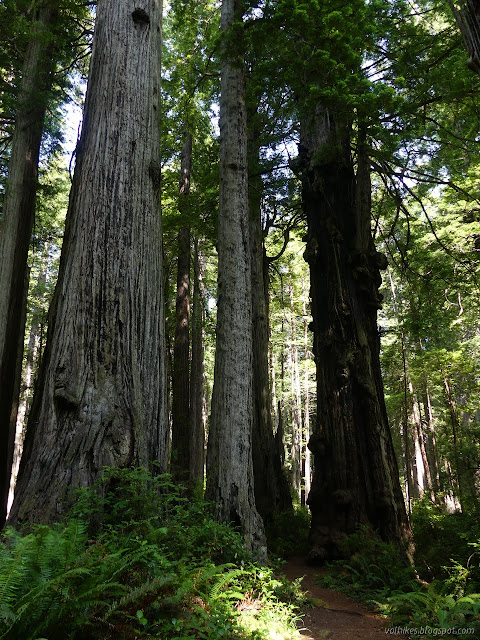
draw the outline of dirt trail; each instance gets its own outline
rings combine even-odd
[[[323,601],[326,606],[320,606],[306,610],[302,625],[305,629],[299,633],[307,640],[319,640],[327,638],[334,640],[379,640],[399,636],[385,633],[385,620],[370,611],[361,604],[336,591],[319,587],[315,583],[314,578],[320,569],[307,566],[303,558],[292,558],[284,565],[283,570],[287,578],[291,580],[304,576],[301,583],[303,590],[307,590],[312,598]]]

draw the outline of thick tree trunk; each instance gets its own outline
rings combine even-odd
[[[133,9],[130,0],[103,0],[98,5],[84,120],[69,205],[59,276],[50,311],[48,337],[38,384],[29,418],[24,451],[11,514],[12,521],[47,521],[57,518],[69,487],[92,485],[105,465],[120,467],[158,462],[160,470],[166,470],[166,390],[160,199],[160,158],[159,145],[161,20],[162,8],[160,0],[144,0],[142,9]]]
[[[190,478],[193,486],[203,492],[205,465],[205,437],[207,422],[204,353],[204,314],[205,290],[203,282],[205,269],[204,258],[199,247],[198,238],[194,239],[194,258],[193,262],[194,276],[192,326],[192,351],[190,393],[191,444],[190,453]]]
[[[245,77],[242,39],[227,33],[228,49],[224,47],[221,69],[220,130],[220,192],[218,234],[218,300],[217,333],[212,409],[207,456],[207,498],[216,503],[216,517],[221,521],[232,522],[243,532],[247,546],[265,558],[266,551],[263,524],[255,505],[253,477],[252,447],[253,400],[251,267],[248,204],[246,107],[245,103]],[[224,35],[243,15],[243,2],[238,0],[222,0],[221,24]]]
[[[0,529],[5,521],[13,454],[24,339],[26,306],[26,292],[28,287],[27,260],[35,209],[39,153],[49,92],[51,88],[55,67],[54,42],[52,34],[58,15],[56,8],[38,8],[32,17],[34,21],[33,36],[28,48],[23,66],[5,198],[0,237]]]
[[[190,245],[191,239],[190,226],[184,226],[179,230],[178,239],[176,314],[173,367],[172,390],[172,442],[171,465],[172,474],[178,482],[189,483],[191,435],[190,410],[190,268],[191,249]],[[179,201],[179,210],[184,219],[188,212],[188,199],[190,192],[190,186],[192,151],[192,136],[187,134],[182,150],[181,159],[181,171]]]
[[[317,373],[317,419],[309,445],[314,457],[314,473],[308,503],[312,512],[310,561],[320,561],[341,556],[341,541],[364,524],[384,539],[393,541],[407,552],[411,536],[402,495],[395,456],[385,408],[379,360],[379,338],[376,319],[380,301],[378,290],[380,282],[379,267],[385,267],[385,258],[375,251],[370,229],[370,187],[368,159],[359,148],[357,177],[354,173],[347,128],[336,122],[334,115],[327,108],[319,107],[302,127],[298,166],[302,181],[303,204],[308,222],[308,241],[304,257],[310,265],[314,345]]]

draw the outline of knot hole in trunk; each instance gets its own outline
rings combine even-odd
[[[145,10],[140,8],[136,8],[132,13],[132,17],[135,24],[146,25],[150,24],[150,20],[149,16]]]

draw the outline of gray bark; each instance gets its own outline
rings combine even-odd
[[[160,198],[160,153],[159,149],[161,20],[161,0],[143,0],[143,9],[134,9],[130,0],[102,0],[98,6],[84,118],[68,212],[58,281],[49,315],[48,336],[38,384],[29,418],[24,450],[11,515],[13,521],[49,521],[59,516],[68,488],[93,484],[104,466],[146,465],[156,459],[162,472],[166,469],[167,438],[164,324]]]
[[[54,44],[51,33],[57,19],[58,11],[49,7],[38,9],[32,17],[35,22],[32,39],[28,47],[23,67],[11,153],[0,237],[0,528],[5,522],[13,454],[23,351],[23,341],[25,328],[26,296],[28,287],[27,260],[35,209],[39,153],[49,92],[51,87],[55,65]]]
[[[221,68],[220,129],[220,192],[218,234],[218,300],[217,333],[212,409],[207,456],[207,498],[216,503],[216,517],[221,521],[231,522],[243,532],[247,546],[265,560],[266,552],[263,524],[255,506],[252,457],[252,433],[253,411],[252,382],[253,378],[252,353],[251,263],[249,242],[247,140],[245,97],[245,76],[242,39],[237,37],[234,42],[227,32],[235,21],[241,21],[243,14],[243,2],[236,0],[222,0],[221,25],[223,33],[227,35],[228,45],[224,45]]]

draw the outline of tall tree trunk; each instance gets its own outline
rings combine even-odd
[[[311,464],[310,451],[308,444],[310,437],[310,403],[309,370],[308,366],[310,347],[307,316],[307,292],[304,278],[302,277],[303,312],[304,320],[304,351],[305,355],[304,386],[304,403],[303,422],[304,434],[302,448],[302,472],[303,482],[301,498],[301,505],[304,507],[311,488]]]
[[[33,10],[32,21],[32,39],[28,47],[23,67],[9,166],[0,237],[0,470],[0,529],[5,522],[12,463],[23,353],[26,309],[26,293],[28,288],[27,261],[35,210],[39,154],[47,105],[55,68],[55,41],[53,34],[58,17],[58,10],[47,6]]]
[[[204,311],[205,293],[203,281],[205,269],[204,258],[200,251],[198,239],[194,238],[194,258],[193,262],[194,272],[192,327],[192,351],[190,397],[191,440],[190,461],[190,478],[193,486],[203,490],[205,459],[205,437],[207,417],[206,412],[206,400],[204,354]]]
[[[178,482],[189,483],[191,435],[190,408],[190,281],[191,234],[189,226],[184,226],[179,230],[178,238],[177,283],[176,306],[176,318],[172,388],[172,450],[171,467],[173,476]],[[192,136],[187,134],[182,150],[181,159],[181,172],[179,202],[179,209],[181,216],[185,217],[188,213],[188,199],[190,192],[190,186],[192,151]]]
[[[40,345],[42,327],[41,318],[44,314],[39,309],[35,309],[33,315],[26,351],[25,363],[22,375],[22,386],[18,411],[17,416],[12,468],[7,509],[9,511],[13,501],[14,489],[19,468],[23,447],[26,419],[28,415],[28,409],[31,403],[36,368],[40,358],[41,352],[41,343]],[[49,245],[45,244],[42,269],[38,278],[38,288],[42,291],[45,287],[47,279]]]
[[[297,326],[296,326],[293,287],[293,283],[290,279],[289,288],[290,312],[290,327],[291,333],[290,350],[291,372],[291,389],[293,394],[292,405],[291,440],[292,487],[296,497],[301,501],[302,459],[302,433],[303,429],[301,400],[300,377],[299,371],[298,352],[296,341]]]
[[[251,265],[248,200],[247,134],[245,96],[245,78],[243,40],[237,32],[234,40],[229,32],[235,22],[242,22],[244,3],[240,0],[222,0],[221,26],[226,38],[221,66],[220,133],[220,191],[218,233],[218,298],[217,335],[211,420],[207,456],[207,499],[216,503],[216,516],[220,521],[233,522],[243,533],[247,546],[265,559],[266,550],[263,524],[255,505],[252,456],[253,401]]]
[[[454,476],[457,484],[456,496],[460,505],[460,509],[461,511],[464,497],[463,486],[461,475],[460,460],[458,442],[458,420],[457,411],[451,388],[450,382],[446,373],[442,371],[443,378],[447,402],[449,408],[451,420],[452,431],[453,449],[455,465],[455,472]]]
[[[440,472],[440,464],[437,447],[433,416],[433,411],[430,396],[428,381],[426,375],[423,384],[423,400],[424,414],[427,428],[426,451],[429,462],[430,469],[432,470],[432,491],[434,498],[431,499],[437,501],[437,494],[441,491]]]
[[[120,467],[158,462],[160,471],[166,469],[166,444],[167,440],[165,352],[160,199],[160,152],[159,147],[161,19],[161,0],[145,0],[143,9],[133,9],[130,0],[103,0],[98,5],[84,119],[68,212],[58,281],[49,314],[48,337],[38,384],[29,418],[24,450],[11,515],[12,521],[47,521],[57,518],[68,488],[93,484],[105,465]]]
[[[273,520],[274,516],[281,512],[293,508],[287,479],[283,472],[281,460],[275,440],[272,399],[269,370],[269,336],[270,332],[269,317],[268,264],[263,239],[263,233],[261,221],[261,205],[263,184],[260,176],[259,157],[259,141],[260,133],[253,125],[256,115],[252,113],[248,135],[249,187],[250,241],[252,268],[252,288],[253,384],[253,395],[254,405],[252,447],[256,506],[265,523]]]
[[[376,253],[371,234],[369,161],[359,141],[357,177],[354,173],[347,126],[336,120],[336,115],[320,105],[302,126],[298,165],[302,183],[303,204],[308,221],[308,241],[304,257],[310,265],[314,345],[317,373],[317,418],[310,444],[314,459],[314,473],[308,502],[312,513],[310,561],[318,561],[341,556],[341,543],[344,537],[365,524],[384,539],[394,541],[408,554],[411,535],[400,485],[397,466],[385,407],[379,359],[380,346],[377,325],[377,310],[381,304],[378,289],[381,280],[378,267],[386,268],[384,255]]]
[[[423,476],[424,480],[422,489],[422,493],[428,490],[431,500],[434,501],[435,497],[433,489],[433,483],[430,462],[428,457],[425,443],[426,441],[424,430],[424,421],[422,415],[422,409],[421,404],[417,397],[415,396],[412,383],[409,384],[413,402],[413,412],[415,428],[416,455],[417,457],[417,469],[420,467],[423,471]]]

